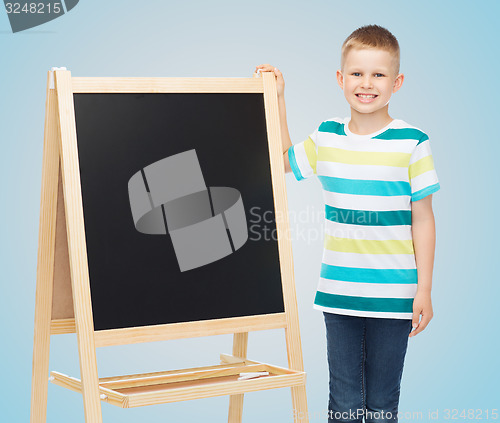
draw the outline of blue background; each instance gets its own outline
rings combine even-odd
[[[498,29],[499,1],[427,1],[411,2],[265,1],[108,1],[86,0],[62,17],[33,29],[12,35],[5,11],[0,10],[1,152],[0,265],[1,273],[0,316],[2,327],[0,405],[0,422],[25,422],[29,420],[37,248],[46,81],[47,71],[54,66],[66,66],[74,76],[236,77],[251,77],[256,64],[269,63],[279,67],[285,75],[289,129],[294,144],[306,138],[324,118],[349,115],[349,108],[334,78],[343,40],[358,26],[376,23],[393,31],[401,45],[401,70],[406,76],[402,89],[392,97],[389,111],[392,117],[402,119],[428,132],[442,189],[433,196],[437,228],[437,245],[433,287],[434,318],[426,330],[410,340],[401,389],[400,413],[423,413],[399,421],[432,421],[428,411],[438,412],[440,422],[446,419],[445,409],[472,410],[486,421],[485,409],[500,408],[497,320],[500,289],[496,263],[498,253],[497,194],[499,145],[498,120],[499,33]],[[318,180],[296,182],[292,175],[286,175],[290,212],[305,219],[291,219],[298,303],[311,421],[325,421],[328,381],[322,313],[312,309],[322,250],[320,219],[311,217],[322,212],[322,198]],[[232,336],[211,337],[97,349],[99,376],[147,372],[217,363],[220,352],[231,352]],[[102,404],[104,422],[227,421],[228,396],[125,410]],[[289,388],[245,394],[244,420],[265,422],[290,421],[291,399]],[[84,422],[82,396],[51,384],[48,397],[48,422]],[[250,333],[248,357],[280,365],[287,365],[283,330]],[[79,378],[78,354],[75,334],[51,337],[50,368]]]

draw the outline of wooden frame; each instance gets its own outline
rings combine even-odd
[[[229,423],[241,423],[244,392],[291,386],[295,420],[307,421],[306,396],[293,270],[291,240],[286,236],[289,227],[275,77],[272,73],[263,73],[261,78],[72,78],[70,71],[56,70],[48,73],[42,180],[35,317],[31,409],[31,423],[45,423],[47,407],[47,382],[51,334],[77,333],[81,380],[52,371],[50,381],[83,394],[86,422],[102,423],[100,400],[123,407],[131,407],[230,394]],[[281,313],[141,327],[94,331],[79,170],[73,93],[131,93],[263,93],[264,99],[275,209],[285,218],[276,220],[285,312]],[[221,365],[148,374],[98,379],[95,347],[234,333],[232,355],[220,355]],[[289,369],[246,359],[248,331],[284,328]],[[236,376],[242,371],[269,371],[269,376],[239,381]]]

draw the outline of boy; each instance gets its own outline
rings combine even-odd
[[[374,24],[357,29],[342,44],[341,69],[337,71],[337,81],[351,109],[351,118],[333,118],[322,123],[305,141],[292,146],[287,128],[283,76],[279,70],[269,65],[256,66],[257,70],[274,72],[277,80],[285,171],[292,172],[298,180],[316,175],[322,184],[325,203],[325,237],[320,279],[313,307],[324,312],[330,380],[328,422],[339,422],[397,422],[400,385],[408,339],[425,329],[433,315],[431,300],[431,285],[435,243],[435,228],[432,207],[432,195],[439,187],[427,135],[413,126],[389,116],[388,105],[391,95],[400,89],[405,76],[399,73],[399,45],[397,39],[386,29]]]

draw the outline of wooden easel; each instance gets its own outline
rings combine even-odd
[[[287,207],[275,79],[273,74],[265,73],[258,78],[73,78],[68,70],[57,70],[48,72],[44,144],[35,316],[31,409],[31,423],[46,422],[49,364],[50,334],[77,333],[81,380],[52,371],[50,381],[64,387],[82,393],[86,423],[102,423],[100,400],[125,408],[230,394],[229,423],[242,422],[243,393],[281,387],[291,387],[295,421],[308,422],[305,384],[293,272],[291,241],[285,236],[278,237],[285,312],[270,314],[130,328],[94,331],[79,169],[73,93],[131,93],[211,92],[264,93],[264,98],[275,207],[286,218],[276,221],[278,234],[285,234],[288,228]],[[234,333],[232,355],[221,354],[219,365],[146,374],[123,376],[99,379],[96,360],[96,347],[223,334]],[[289,369],[246,359],[248,331],[285,328]],[[246,380],[237,380],[240,372],[268,371],[269,376]]]

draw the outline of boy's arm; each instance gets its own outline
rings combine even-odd
[[[432,194],[412,203],[412,234],[418,278],[417,290],[413,304],[413,317],[412,322],[415,329],[411,332],[410,337],[415,335],[424,330],[427,325],[433,316],[433,312],[431,300],[432,276],[434,260],[435,242],[435,224],[432,206]],[[422,314],[422,319],[419,324],[419,318]]]
[[[286,117],[286,108],[285,104],[284,95],[278,97],[279,110],[280,118],[280,125],[282,142],[284,166],[285,168],[285,173],[291,172],[290,162],[289,161],[288,150],[292,145],[291,140],[288,129]]]
[[[288,150],[292,145],[288,129],[286,117],[286,109],[284,95],[284,79],[282,73],[276,68],[268,64],[256,66],[256,72],[260,69],[261,72],[274,72],[276,77],[280,122],[280,127],[284,164],[286,173],[292,172],[291,171],[288,155]]]

